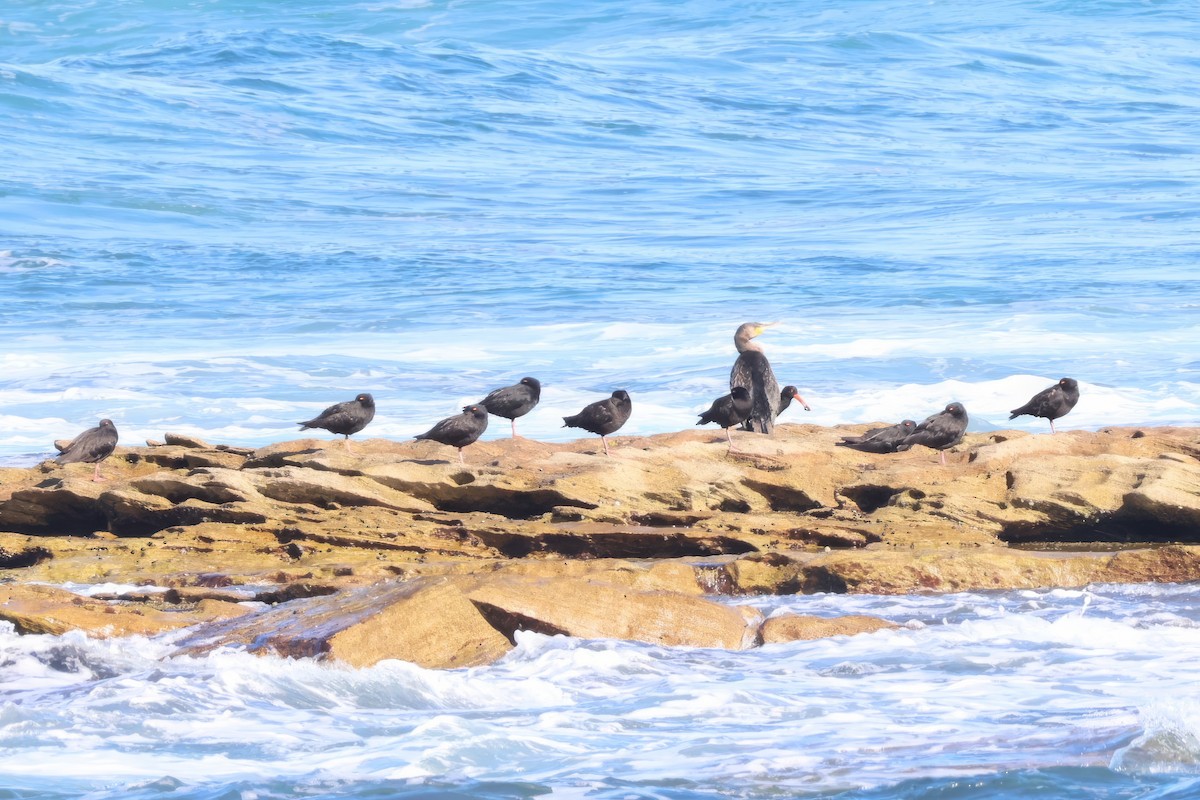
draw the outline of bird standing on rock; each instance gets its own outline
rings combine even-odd
[[[879,453],[893,453],[909,434],[915,430],[916,425],[915,421],[906,419],[900,423],[890,426],[868,430],[864,434],[857,436],[844,436],[841,441],[835,444],[864,452]]]
[[[95,464],[92,481],[98,482],[105,480],[99,473],[100,463],[111,455],[118,441],[118,433],[111,419],[102,419],[97,426],[81,433],[68,443],[60,448],[60,454],[55,460],[61,464],[80,462]]]
[[[630,417],[632,409],[631,397],[625,390],[615,390],[609,398],[589,404],[577,414],[564,417],[564,427],[577,427],[601,436],[605,455],[610,456],[605,436],[619,430]]]
[[[728,443],[728,451],[732,451],[733,444],[730,432],[730,428],[743,422],[748,419],[751,412],[751,401],[749,392],[746,388],[739,386],[732,388],[730,393],[719,398],[712,403],[709,409],[699,415],[698,425],[715,422],[721,426],[725,431]]]
[[[897,447],[897,451],[906,451],[917,444],[939,450],[941,464],[946,465],[944,451],[960,442],[968,424],[968,417],[962,403],[952,402],[941,412],[930,416],[916,426],[912,433],[905,437]]]
[[[497,389],[491,392],[477,404],[485,406],[489,413],[511,420],[512,438],[518,438],[515,427],[515,419],[528,413],[539,403],[541,386],[537,379],[530,377],[523,377],[517,384]]]
[[[430,440],[458,448],[460,464],[465,464],[462,449],[475,442],[486,429],[488,424],[488,409],[481,405],[477,404],[463,407],[462,413],[439,421],[428,431],[415,437],[416,440]]]
[[[1052,434],[1056,433],[1053,420],[1063,417],[1073,409],[1080,397],[1078,383],[1075,379],[1063,377],[1054,385],[1037,393],[1024,405],[1011,411],[1010,420],[1021,415],[1048,418]]]
[[[761,347],[751,340],[776,323],[747,322],[741,325],[735,333],[734,342],[739,355],[731,371],[730,387],[740,386],[746,388],[751,398],[752,412],[742,428],[768,434],[773,431],[775,420],[779,414],[793,398],[798,400],[806,410],[811,410],[794,387],[788,387],[792,393],[781,392],[772,368]]]
[[[354,400],[335,404],[327,408],[316,417],[308,421],[297,423],[301,430],[318,428],[327,430],[332,433],[346,436],[344,442],[348,452],[353,452],[349,440],[349,436],[360,431],[373,419],[375,412],[375,404],[371,394],[361,393]]]

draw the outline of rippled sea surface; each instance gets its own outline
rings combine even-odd
[[[979,798],[1200,798],[1200,591],[1195,586],[1138,586],[925,597],[815,596],[753,600],[765,613],[877,614],[901,626],[879,633],[773,645],[746,652],[712,651],[520,634],[517,649],[493,667],[433,672],[397,660],[360,670],[234,653],[171,659],[169,639],[97,641],[78,636],[16,636],[5,623],[0,634],[0,797],[92,800],[478,797],[487,798],[838,798],[844,800]]]
[[[727,386],[734,328],[744,321],[779,321],[761,339],[782,381],[798,385],[813,411],[789,410],[783,420],[830,424],[919,418],[959,399],[979,431],[1002,425],[1044,431],[1043,420],[1007,420],[1007,412],[1064,374],[1079,379],[1084,397],[1059,428],[1200,423],[1200,6],[1186,0],[1010,0],[1006,2],[599,0],[309,2],[305,0],[6,0],[0,17],[0,464],[36,464],[58,439],[112,417],[127,445],[171,431],[252,447],[297,436],[295,422],[364,390],[374,394],[380,411],[365,435],[404,439],[524,374],[544,382],[543,403],[521,423],[525,435],[562,441],[561,416],[622,387],[635,399],[626,434],[682,430]],[[296,797],[883,798],[1200,798],[1199,618],[1195,587],[1116,587],[978,596],[761,598],[764,610],[881,614],[904,627],[871,635],[729,653],[527,636],[504,663],[470,671],[430,672],[397,662],[359,671],[225,653],[200,660],[168,659],[170,641],[0,635],[0,798],[241,800]]]
[[[621,387],[635,398],[629,434],[681,430],[727,386],[734,328],[746,320],[780,322],[761,338],[783,383],[796,383],[814,410],[784,417],[823,424],[921,418],[958,399],[980,430],[1007,423],[1007,412],[1064,374],[1080,379],[1084,398],[1062,427],[1200,422],[1200,215],[1199,8],[1183,0],[1013,0],[1009,2],[554,2],[308,2],[304,0],[9,0],[0,12],[0,459],[29,464],[51,452],[50,442],[112,417],[127,444],[171,430],[253,447],[296,435],[295,421],[368,390],[380,407],[369,434],[403,439],[526,374],[547,387],[522,432],[562,440],[561,417]],[[1045,422],[1023,418],[1012,424],[1043,431]]]

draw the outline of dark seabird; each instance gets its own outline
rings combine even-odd
[[[897,448],[909,434],[913,432],[916,427],[915,421],[906,419],[900,423],[887,427],[872,429],[859,436],[845,436],[837,445],[847,447],[864,452],[879,453],[889,453],[896,452]]]
[[[777,380],[762,348],[751,340],[775,323],[748,322],[741,325],[735,333],[734,342],[739,355],[730,373],[730,387],[741,386],[748,390],[751,397],[752,411],[743,428],[769,434],[773,431],[775,420],[782,408],[782,397]]]
[[[530,377],[524,377],[517,384],[494,390],[478,403],[486,408],[490,414],[510,419],[513,438],[517,438],[515,427],[515,419],[528,413],[539,403],[541,386],[537,379]]]
[[[782,414],[790,405],[793,399],[799,402],[805,411],[811,411],[810,407],[799,393],[797,387],[789,385],[784,387],[781,391],[780,405],[778,410],[778,414]]]
[[[578,414],[564,417],[564,427],[576,427],[601,436],[605,456],[610,456],[605,437],[621,428],[631,415],[632,405],[629,394],[623,390],[617,390],[612,393],[611,397],[585,406]]]
[[[488,409],[481,405],[477,404],[463,407],[462,413],[439,421],[428,431],[415,437],[416,440],[430,440],[458,448],[460,464],[464,463],[462,449],[475,442],[486,429],[488,422]]]
[[[715,422],[725,430],[730,451],[734,448],[729,428],[737,425],[748,419],[751,412],[751,401],[749,393],[744,387],[738,386],[732,388],[730,393],[719,398],[713,402],[709,409],[699,415],[698,425]]]
[[[92,481],[104,481],[99,472],[100,463],[112,454],[118,441],[118,433],[111,419],[102,419],[97,426],[81,433],[60,449],[60,453],[55,460],[61,464],[80,462],[95,464]]]
[[[373,419],[375,412],[375,405],[372,395],[366,393],[358,394],[354,400],[335,404],[327,408],[312,420],[298,423],[302,430],[313,428],[325,429],[332,433],[344,435],[347,450],[353,453],[349,441],[349,436],[360,431]]]
[[[944,451],[960,442],[968,424],[968,416],[962,404],[954,402],[947,405],[943,411],[930,416],[916,426],[912,433],[905,437],[896,448],[897,451],[905,451],[918,444],[939,450],[941,464],[945,464]]]
[[[1011,412],[1010,420],[1021,415],[1048,418],[1052,434],[1055,433],[1054,420],[1062,417],[1071,411],[1078,401],[1080,397],[1077,380],[1063,377],[1055,385],[1037,393],[1024,405]]]

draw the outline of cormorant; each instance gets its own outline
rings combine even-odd
[[[775,376],[762,348],[751,340],[776,323],[747,322],[741,325],[735,333],[734,342],[739,354],[730,374],[730,387],[743,386],[750,393],[752,408],[750,417],[742,427],[769,435],[773,430],[775,420],[783,406],[782,396]],[[809,410],[807,404],[793,391],[794,396]]]

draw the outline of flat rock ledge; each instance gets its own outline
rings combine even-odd
[[[0,619],[29,634],[83,630],[94,636],[151,635],[176,629],[182,656],[230,646],[287,656],[327,658],[362,667],[390,657],[437,668],[488,664],[512,648],[516,631],[636,640],[658,645],[739,649],[783,641],[881,630],[892,623],[874,618],[759,617],[755,612],[712,596],[828,592],[910,593],[1087,585],[1096,582],[1180,582],[1200,579],[1200,428],[1116,428],[1038,436],[1012,430],[969,435],[942,467],[931,450],[874,456],[834,446],[840,437],[868,426],[820,427],[788,424],[771,437],[742,433],[730,454],[719,432],[697,430],[642,438],[618,436],[610,459],[589,439],[560,445],[508,438],[472,445],[465,468],[440,445],[373,439],[358,443],[351,454],[337,441],[304,439],[251,451],[172,434],[144,447],[121,447],[105,465],[110,482],[93,483],[89,464],[0,470]],[[84,598],[56,585],[114,583],[113,593]]]

